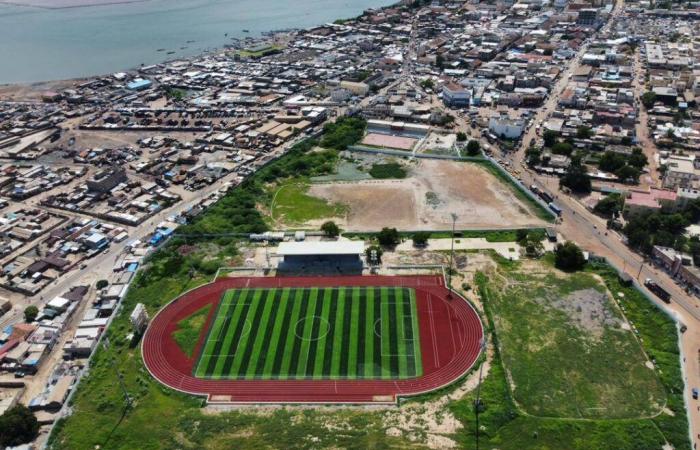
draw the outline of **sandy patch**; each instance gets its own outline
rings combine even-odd
[[[479,165],[450,161],[422,160],[412,169],[410,177],[402,180],[369,180],[354,182],[317,184],[310,187],[309,194],[323,198],[331,202],[339,202],[349,206],[349,212],[340,227],[350,231],[369,231],[388,226],[405,230],[426,229],[451,229],[450,213],[456,213],[458,217],[456,224],[457,228],[508,228],[530,226],[543,226],[544,222],[536,217],[524,203],[516,197],[510,187],[503,183]]]

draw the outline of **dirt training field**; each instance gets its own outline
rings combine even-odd
[[[354,182],[319,184],[312,185],[307,194],[325,199],[332,203],[342,203],[348,207],[348,214],[337,222],[347,231],[369,231],[388,226],[404,230],[429,229],[449,229],[451,225],[450,213],[457,213],[456,228],[508,228],[530,226],[543,226],[546,222],[536,217],[528,205],[517,197],[511,187],[499,180],[484,168],[476,164],[434,160],[422,160],[413,168],[409,177],[401,180],[369,180]]]

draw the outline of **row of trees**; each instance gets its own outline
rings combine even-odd
[[[648,160],[640,148],[635,147],[630,155],[626,155],[610,151],[606,151],[602,156],[599,162],[599,169],[608,172],[615,174],[622,182],[631,183],[637,183],[644,167],[648,164]]]

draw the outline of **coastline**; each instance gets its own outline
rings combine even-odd
[[[101,6],[136,3],[143,3],[151,0],[60,0],[56,1],[48,0],[0,0],[0,5],[4,5],[28,8],[34,8],[48,10],[58,10],[78,8],[87,8]]]
[[[25,86],[39,82],[92,78],[122,71],[136,70],[143,65],[152,65],[180,59],[192,59],[211,52],[221,51],[236,38],[242,40],[249,37],[264,39],[274,30],[306,29],[332,22],[336,19],[355,17],[368,9],[388,7],[396,0],[355,0],[349,3],[344,0],[301,0],[293,4],[280,0],[239,0],[234,3],[205,0],[170,0],[165,3],[151,0],[63,0],[81,5],[102,2],[98,5],[47,9],[27,4],[45,4],[49,0],[0,0],[0,59],[15,62],[0,67],[0,86],[17,85]],[[158,49],[166,49],[167,54]]]

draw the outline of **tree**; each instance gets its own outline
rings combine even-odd
[[[656,102],[656,95],[653,91],[649,91],[644,93],[641,97],[641,101],[644,106],[648,109],[652,108],[653,107],[655,102]]]
[[[330,237],[333,238],[337,237],[340,233],[340,229],[336,223],[332,221],[327,221],[321,225],[321,229],[326,237]]]
[[[527,149],[526,152],[527,164],[531,166],[536,166],[540,164],[541,160],[541,156],[542,152],[540,148],[532,146]]]
[[[383,254],[383,249],[379,246],[374,245],[369,247],[365,251],[366,258],[369,264],[381,264],[381,258]]]
[[[603,171],[614,173],[626,164],[626,159],[624,155],[610,151],[606,151],[600,159],[599,164],[599,169]]]
[[[434,82],[432,79],[426,78],[420,82],[421,87],[424,89],[434,89],[435,85],[434,86]]]
[[[475,140],[470,140],[467,145],[467,154],[470,156],[475,156],[479,155],[481,149],[480,146],[479,142]]]
[[[24,405],[19,404],[7,410],[0,418],[0,448],[17,446],[31,442],[38,436],[39,426],[37,419],[31,411]]]
[[[39,311],[37,307],[33,305],[29,305],[31,306],[26,307],[24,311],[24,315],[25,321],[29,323],[34,321],[37,317],[39,313]]]
[[[552,147],[552,153],[561,155],[570,156],[573,151],[573,147],[571,144],[564,142],[556,142]]]
[[[579,247],[571,241],[568,241],[563,244],[558,244],[555,251],[555,266],[561,270],[571,272],[581,270],[585,264],[585,259],[583,254]]]
[[[589,139],[592,135],[593,134],[591,128],[586,126],[580,126],[577,128],[577,132],[576,134],[577,138],[582,139]]]
[[[436,59],[435,63],[438,68],[442,69],[444,65],[444,57],[440,54],[439,53],[436,57]]]
[[[603,198],[596,204],[594,208],[594,212],[602,216],[607,218],[611,218],[618,214],[622,210],[623,204],[623,197],[619,194],[613,193]]]
[[[528,257],[538,257],[544,253],[544,246],[542,242],[538,237],[531,233],[527,237],[524,242],[525,252]]]
[[[587,174],[587,169],[581,162],[580,157],[573,157],[570,164],[567,168],[564,176],[560,180],[560,186],[564,186],[567,187],[576,193],[586,194],[591,192],[591,182],[590,178]]]
[[[624,165],[624,166],[615,171],[615,174],[621,182],[626,183],[632,183],[636,184],[639,180],[640,170],[632,166],[628,165]]]
[[[516,241],[519,243],[524,243],[528,236],[528,230],[526,229],[517,229],[516,232]]]
[[[557,137],[557,133],[551,130],[545,130],[543,134],[544,145],[547,147],[551,147],[555,144]]]
[[[456,138],[458,142],[463,142],[467,140],[467,136],[466,133],[462,132],[458,132],[456,135]]]
[[[101,290],[105,288],[109,285],[109,283],[108,281],[104,279],[101,279],[96,282],[96,289]]]
[[[398,232],[396,228],[391,228],[385,227],[378,233],[377,237],[379,244],[385,247],[393,247],[397,245],[400,241],[400,237]]]
[[[648,159],[646,155],[644,155],[641,148],[636,147],[632,150],[632,154],[627,159],[628,164],[641,170],[648,164]]]
[[[415,233],[414,233],[412,237],[413,245],[417,247],[425,247],[427,244],[428,240],[430,237],[431,233],[426,231],[420,231]]]

